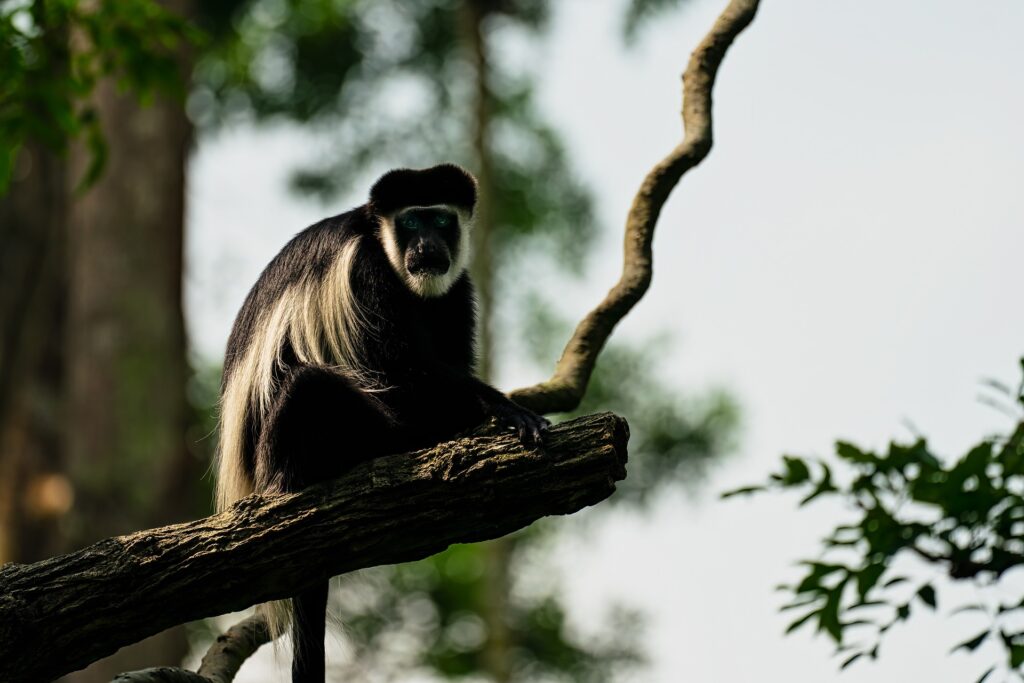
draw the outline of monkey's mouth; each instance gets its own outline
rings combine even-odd
[[[406,267],[409,273],[414,276],[438,276],[446,274],[450,267],[450,260],[441,254],[423,254],[421,255],[411,255],[406,261]]]

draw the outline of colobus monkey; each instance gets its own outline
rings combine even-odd
[[[537,445],[548,423],[474,376],[475,306],[473,290],[466,269],[477,190],[474,178],[458,166],[447,164],[423,170],[397,169],[376,181],[367,204],[315,224],[296,235],[268,265],[244,301],[229,338],[222,382],[217,494],[219,510],[252,492],[291,492],[340,475],[362,460],[436,444],[491,418],[516,431],[526,444]],[[293,683],[323,682],[327,581],[292,599]],[[271,626],[280,631],[284,624],[278,621]]]

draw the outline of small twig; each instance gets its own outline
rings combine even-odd
[[[652,241],[655,227],[664,203],[683,175],[706,157],[712,146],[712,90],[719,66],[733,40],[754,18],[760,0],[732,0],[694,52],[683,75],[683,109],[684,141],[648,173],[635,197],[626,221],[623,270],[619,281],[608,293],[600,304],[582,319],[566,346],[551,378],[536,385],[513,391],[511,396],[516,402],[539,413],[568,412],[578,407],[584,395],[599,354],[615,327],[645,294],[652,279]]]
[[[265,618],[259,614],[255,614],[237,623],[216,639],[202,659],[198,674],[213,683],[230,683],[245,660],[264,644],[270,642],[271,636]]]
[[[123,673],[114,678],[112,683],[230,683],[238,672],[242,665],[258,648],[272,640],[263,615],[255,614],[240,621],[228,629],[213,642],[204,656],[197,672],[171,667],[159,667]]]

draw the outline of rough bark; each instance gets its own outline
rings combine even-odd
[[[30,565],[10,565],[0,569],[0,681],[45,681],[83,666],[124,646],[176,624],[241,609],[255,603],[285,598],[325,578],[361,568],[424,558],[454,543],[483,541],[514,531],[545,515],[568,514],[605,499],[625,475],[627,425],[611,413],[581,418],[549,430],[544,451],[526,450],[512,434],[478,433],[416,453],[380,458],[361,465],[339,480],[284,496],[248,496],[223,513],[190,523],[169,526],[104,540],[77,552]]]
[[[732,0],[692,54],[683,76],[683,109],[684,140],[648,173],[635,197],[626,221],[623,270],[620,279],[599,304],[581,320],[565,348],[551,378],[536,385],[512,392],[511,397],[518,403],[540,413],[567,412],[579,407],[601,350],[617,324],[623,319],[648,290],[652,276],[652,238],[662,207],[683,175],[706,157],[712,146],[712,90],[718,69],[729,47],[737,36],[754,18],[760,0]]]

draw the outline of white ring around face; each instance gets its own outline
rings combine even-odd
[[[472,227],[472,216],[465,209],[447,204],[424,206],[408,206],[381,218],[380,239],[385,252],[394,270],[413,293],[424,298],[440,297],[447,293],[467,268],[470,248],[470,231]],[[459,245],[454,261],[446,273],[438,275],[409,273],[397,243],[395,220],[397,214],[411,209],[446,210],[453,213],[457,216],[459,227]]]

